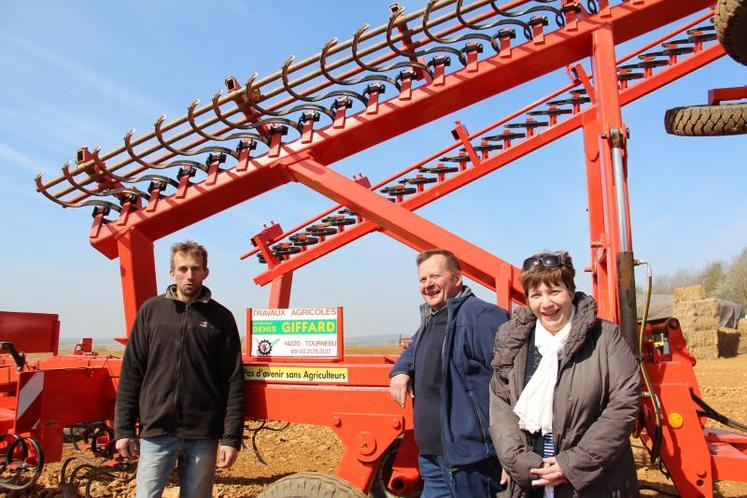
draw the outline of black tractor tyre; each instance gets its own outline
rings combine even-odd
[[[718,0],[714,20],[714,24],[716,28],[718,38],[728,54],[735,60],[742,64],[747,65],[747,0]]]
[[[261,493],[257,498],[364,498],[367,496],[353,485],[335,476],[316,472],[302,472],[287,476],[275,482]]]
[[[664,120],[667,133],[680,136],[717,136],[747,134],[747,104],[738,103],[709,106],[709,105],[672,108],[666,111]]]

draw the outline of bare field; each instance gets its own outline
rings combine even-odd
[[[262,430],[256,434],[256,444],[267,465],[261,464],[251,448],[251,440],[248,448],[241,452],[237,464],[230,470],[217,472],[214,496],[223,498],[234,497],[254,497],[275,480],[299,471],[315,471],[334,473],[344,448],[334,433],[329,428],[295,424],[281,431]],[[699,361],[696,370],[704,399],[712,406],[727,416],[743,423],[747,422],[747,355],[741,355],[735,358]],[[66,498],[74,495],[71,488],[66,494],[60,485],[59,476],[62,464],[48,464],[39,482],[32,490],[8,493],[8,497],[43,497]],[[648,463],[648,455],[639,447],[636,451],[636,459],[639,465],[639,478],[642,486],[651,486],[673,494],[675,490],[658,469]],[[123,480],[111,482],[94,482],[91,487],[91,497],[134,497],[134,481]],[[747,496],[747,483],[719,482],[716,489],[716,496],[734,498]],[[396,345],[388,348],[355,346],[346,348],[346,352],[352,354],[394,354],[400,350]],[[178,488],[172,482],[164,497],[178,497]],[[662,496],[654,491],[643,491],[644,496]],[[73,455],[73,449],[67,444],[65,450],[66,455]],[[280,423],[272,423],[271,427],[277,428]]]

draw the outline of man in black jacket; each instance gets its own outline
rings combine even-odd
[[[160,497],[175,464],[179,464],[181,498],[211,497],[215,466],[226,468],[233,464],[240,448],[243,425],[244,391],[240,339],[235,321],[230,311],[212,299],[210,291],[201,284],[208,275],[206,250],[194,241],[176,243],[171,250],[171,276],[175,281],[164,295],[154,297],[145,302],[139,310],[124,354],[116,401],[115,426],[116,449],[126,458],[139,454],[137,477],[137,498]],[[135,426],[139,422],[139,451]]]

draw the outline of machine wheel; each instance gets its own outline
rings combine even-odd
[[[277,481],[260,494],[258,498],[365,498],[364,494],[353,485],[335,476],[314,472],[302,472],[285,477]]]
[[[719,40],[724,47],[726,51],[733,59],[742,64],[747,65],[747,0],[718,0],[714,18],[714,22]]]
[[[665,128],[668,133],[681,136],[714,136],[747,134],[747,104],[740,103],[709,106],[709,105],[685,107],[678,107],[667,110],[665,116]]]

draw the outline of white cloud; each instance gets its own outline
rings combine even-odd
[[[4,162],[9,162],[13,165],[20,166],[36,173],[41,172],[49,173],[49,171],[38,164],[38,163],[28,156],[16,150],[7,144],[0,142],[0,161]]]
[[[49,66],[66,72],[85,85],[103,96],[120,101],[122,105],[149,118],[153,117],[153,110],[166,107],[136,92],[100,75],[92,72],[79,63],[66,59],[58,54],[28,41],[7,33],[0,32],[0,39],[12,44],[21,49],[31,56],[43,62]]]

